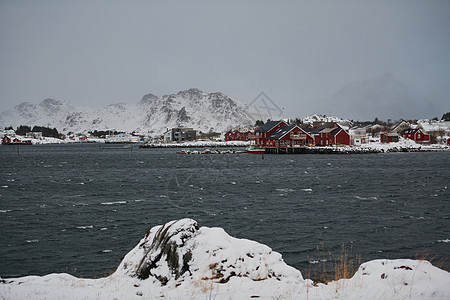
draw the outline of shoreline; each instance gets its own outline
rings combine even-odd
[[[377,142],[365,144],[358,146],[317,146],[293,148],[265,148],[265,154],[356,154],[367,154],[409,152],[445,152],[450,151],[450,146],[442,144],[421,145],[409,140],[402,140],[401,142],[393,143],[381,143]],[[26,146],[35,145],[39,146],[44,145],[65,145],[74,144],[78,145],[83,144],[102,144],[106,147],[116,148],[127,146],[131,148],[146,149],[162,149],[166,148],[181,149],[210,148],[210,150],[221,148],[227,148],[232,149],[237,148],[241,149],[250,146],[250,142],[246,141],[229,141],[225,142],[203,141],[198,141],[179,143],[155,143],[151,144],[133,143],[105,143],[99,139],[79,142],[52,139],[47,141],[43,140],[36,141],[32,144],[20,145],[14,145],[0,144],[2,146],[14,148],[22,146]]]

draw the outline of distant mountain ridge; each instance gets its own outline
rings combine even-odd
[[[73,132],[83,132],[97,130],[114,130],[131,132],[135,131],[157,135],[163,133],[166,129],[174,127],[190,127],[205,132],[213,131],[223,132],[237,125],[248,126],[254,126],[256,119],[267,120],[267,114],[261,113],[255,106],[250,106],[244,101],[230,97],[220,92],[208,93],[195,88],[160,97],[150,94],[144,95],[140,102],[135,104],[123,103],[113,104],[100,108],[93,108],[74,105],[67,101],[51,99],[46,99],[37,105],[27,102],[18,105],[12,110],[0,114],[0,126],[4,126],[35,125],[53,127],[64,133]]]
[[[46,99],[38,104],[25,102],[8,111],[0,113],[0,127],[12,126],[16,128],[20,125],[55,127],[62,133],[100,130],[134,131],[156,135],[162,134],[166,129],[176,127],[190,127],[205,132],[213,131],[222,132],[240,125],[247,127],[253,127],[257,119],[265,121],[270,118],[268,114],[258,110],[257,105],[250,105],[244,101],[231,97],[219,92],[209,93],[194,88],[161,97],[151,94],[144,95],[140,101],[134,104],[126,103],[111,104],[101,108],[95,108],[75,105],[67,101],[51,99]],[[352,120],[371,121],[377,118],[384,120],[412,119],[431,118],[442,115],[442,110],[428,101],[419,97],[393,75],[387,73],[362,81],[349,83],[327,98],[315,101],[309,101],[303,108],[305,113],[332,116]]]
[[[375,117],[385,120],[390,119],[416,119],[426,117],[433,117],[441,114],[440,110],[429,101],[422,99],[417,95],[403,83],[398,80],[392,73],[386,73],[375,77],[361,81],[349,83],[327,98],[315,102],[317,107],[313,107],[319,112],[329,115],[336,115],[344,118],[358,120],[374,120]]]

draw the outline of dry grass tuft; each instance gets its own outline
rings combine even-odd
[[[434,255],[430,254],[429,250],[424,250],[416,253],[415,258],[416,260],[423,261],[427,261],[429,262],[436,267],[450,272],[450,267],[446,264],[446,260],[444,258],[437,256],[439,255]]]
[[[334,258],[334,281],[345,278],[351,278],[356,272],[361,264],[361,259],[360,255],[356,255],[355,260],[351,255],[352,248],[346,248],[343,242],[341,246],[341,252],[339,256]]]
[[[320,283],[326,284],[332,281],[335,281],[346,278],[351,278],[357,271],[361,263],[361,257],[358,255],[354,257],[351,253],[353,248],[346,247],[344,243],[341,246],[340,254],[337,256],[330,251],[326,252],[323,243],[322,243],[316,247],[317,251],[317,258],[310,259],[310,266],[308,272],[308,277],[314,276],[312,277],[315,279],[313,285],[316,285]],[[317,266],[313,268],[313,274],[311,272],[311,264],[317,264]]]

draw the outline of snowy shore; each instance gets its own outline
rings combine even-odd
[[[354,154],[377,153],[400,152],[425,152],[446,151],[450,151],[450,146],[443,144],[422,145],[408,139],[401,138],[399,142],[391,143],[370,142],[359,146],[344,146],[306,147],[302,153],[313,154]],[[221,142],[213,141],[194,141],[178,143],[152,143],[146,144],[136,143],[142,148],[218,148],[223,147],[227,148],[240,147],[248,147],[251,143],[248,141],[225,141]],[[55,138],[44,137],[39,139],[30,139],[33,146],[34,145],[57,144],[90,143],[104,143],[105,139],[95,138],[89,138],[82,142],[74,140],[68,139],[63,140]]]
[[[140,147],[143,148],[200,148],[207,147],[211,148],[220,147],[246,147],[250,145],[250,142],[246,141],[226,141],[222,142],[212,141],[189,141],[191,142],[173,143],[155,143],[145,144]]]
[[[284,262],[281,255],[267,246],[254,241],[233,238],[220,228],[199,227],[195,220],[183,219],[153,227],[137,245],[124,258],[115,272],[108,277],[97,279],[80,279],[67,274],[50,274],[42,277],[36,276],[0,280],[0,298],[5,299],[204,299],[383,299],[450,299],[450,273],[433,266],[427,261],[403,259],[393,260],[382,259],[367,262],[361,265],[355,275],[349,279],[342,279],[325,284],[314,284],[311,280],[305,279],[301,273]]]
[[[374,142],[363,144],[360,146],[347,146],[305,147],[301,153],[312,154],[353,154],[376,153],[399,152],[419,152],[450,151],[450,146],[440,144],[426,145],[421,145],[411,140],[401,138],[399,142],[393,143],[386,143]],[[141,148],[204,148],[227,147],[247,147],[251,143],[247,141],[229,141],[225,142],[203,141],[191,141],[193,142],[173,143],[158,143],[141,145]]]

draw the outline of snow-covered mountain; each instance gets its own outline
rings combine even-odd
[[[152,94],[145,95],[140,102],[134,104],[124,103],[112,104],[102,108],[82,107],[61,100],[47,99],[38,104],[26,102],[17,106],[12,110],[0,114],[0,127],[11,126],[16,127],[20,125],[56,127],[60,131],[64,133],[71,132],[81,132],[97,130],[110,130],[147,132],[155,135],[163,133],[167,128],[178,127],[190,127],[205,132],[213,131],[222,132],[237,125],[248,126],[253,126],[258,119],[266,120],[268,116],[262,113],[254,106],[250,106],[244,101],[230,97],[220,92],[212,93],[207,93],[197,89],[189,89],[178,93],[159,97]]]
[[[402,118],[407,119],[415,119],[427,116],[431,117],[441,113],[438,108],[433,106],[431,102],[421,99],[404,84],[397,79],[394,75],[387,73],[362,81],[349,83],[328,98],[314,102],[317,107],[314,107],[315,110],[328,115],[337,115],[346,118],[356,120],[374,120],[375,117],[385,120],[390,119],[394,120]]]

